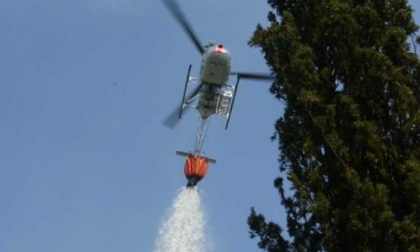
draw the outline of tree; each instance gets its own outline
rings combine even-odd
[[[269,90],[285,104],[284,115],[276,121],[274,138],[279,142],[280,177],[274,182],[287,213],[287,235],[282,235],[282,228],[274,222],[267,222],[264,216],[252,209],[248,221],[251,238],[259,238],[259,247],[269,252],[282,251],[420,251],[420,61],[415,51],[416,45],[414,35],[418,28],[412,17],[412,10],[405,0],[267,0],[273,11],[268,13],[269,27],[258,26],[249,44],[260,48],[268,64],[278,77]],[[290,181],[291,188],[285,188],[284,177]]]

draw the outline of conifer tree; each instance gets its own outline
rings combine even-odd
[[[279,142],[280,175],[274,182],[287,213],[287,235],[277,223],[266,221],[263,215],[252,209],[248,221],[251,237],[259,240],[258,247],[269,252],[283,251],[420,251],[420,62],[416,51],[419,40],[414,37],[418,28],[413,20],[412,11],[406,0],[267,0],[273,10],[267,15],[270,25],[266,28],[258,25],[249,44],[261,49],[268,64],[277,77],[270,90],[285,106],[284,114],[276,121],[274,138]],[[285,179],[290,181],[290,187],[284,183]]]

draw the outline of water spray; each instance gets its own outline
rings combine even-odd
[[[154,252],[206,252],[208,246],[205,234],[205,215],[200,196],[196,187],[184,187],[175,199],[170,210],[169,214],[162,224],[156,242],[156,247]]]

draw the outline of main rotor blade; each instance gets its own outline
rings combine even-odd
[[[181,103],[181,105],[174,109],[166,118],[163,122],[163,126],[164,125],[169,128],[174,129],[177,125],[180,120],[179,115],[183,105]],[[191,103],[194,97],[195,97],[199,94],[201,86],[202,85],[198,85],[196,89],[194,89],[192,93],[185,99],[187,104]],[[183,109],[183,113],[185,113],[191,107],[187,106],[184,108]]]
[[[237,72],[233,72],[230,74],[235,75],[239,76],[238,77],[238,78],[245,79],[264,80],[275,80],[275,76],[269,74],[257,73],[238,72]]]
[[[178,22],[182,27],[189,37],[193,42],[197,50],[202,54],[204,53],[204,48],[200,42],[198,38],[194,32],[189,22],[188,22],[186,17],[182,12],[179,6],[175,1],[176,0],[162,0],[166,6],[173,15]]]
[[[168,115],[162,123],[165,126],[169,128],[174,129],[179,121],[178,117],[179,113],[180,107],[177,107]]]

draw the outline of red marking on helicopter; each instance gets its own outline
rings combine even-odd
[[[215,50],[217,54],[225,53],[224,52],[223,45],[221,45],[219,44],[216,48]]]

